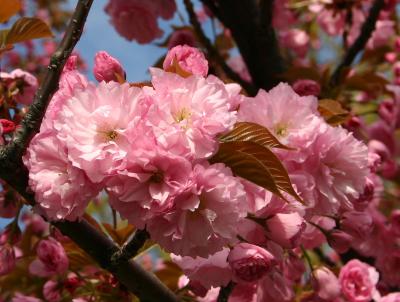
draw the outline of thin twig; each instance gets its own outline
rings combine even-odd
[[[345,54],[342,61],[338,66],[334,72],[331,78],[330,82],[330,86],[333,87],[339,84],[342,72],[346,67],[350,67],[356,57],[365,47],[372,34],[375,29],[377,20],[378,20],[380,12],[384,8],[385,2],[384,0],[375,0],[369,12],[369,14],[362,27],[359,35],[352,45],[349,48]]]
[[[238,83],[250,94],[256,94],[256,88],[250,83],[244,80],[234,71],[231,68],[225,61],[225,59],[220,55],[218,51],[213,45],[203,31],[200,23],[198,20],[192,4],[190,0],[183,0],[190,19],[190,22],[195,30],[202,43],[211,57],[218,63],[229,78]]]
[[[235,286],[235,282],[234,284],[231,280],[231,282],[229,282],[227,286],[223,287],[220,288],[219,294],[217,300],[217,302],[228,302],[230,294],[231,294]]]

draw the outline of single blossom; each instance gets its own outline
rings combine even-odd
[[[84,214],[85,209],[90,200],[98,194],[99,188],[90,182],[85,173],[80,169],[73,166],[72,162],[68,160],[68,154],[66,148],[65,143],[57,138],[53,132],[45,131],[36,135],[32,140],[23,161],[29,170],[29,184],[35,193],[38,209],[46,214],[50,219],[55,220],[62,219],[75,220]]]
[[[49,280],[44,284],[43,289],[43,295],[47,302],[59,302],[61,299],[61,289],[58,282],[51,280]]]
[[[54,122],[54,127],[57,131],[57,137],[65,144],[69,159],[74,167],[84,170],[91,181],[98,183],[104,180],[107,176],[114,175],[123,165],[129,151],[134,147],[133,143],[136,138],[133,132],[139,132],[138,124],[143,120],[148,106],[148,99],[142,92],[140,88],[132,87],[127,84],[119,84],[115,82],[102,82],[96,87],[90,83],[84,90],[75,90],[73,96],[66,101]],[[143,133],[141,137],[145,138],[147,134]]]
[[[52,238],[46,240],[41,240],[38,244],[36,250],[38,259],[36,259],[30,264],[29,269],[30,273],[42,277],[47,277],[52,276],[57,274],[61,274],[65,273],[68,268],[69,263],[68,258],[65,251],[63,247],[59,242]]]
[[[195,257],[199,256],[205,258],[221,249],[227,244],[237,243],[237,227],[247,214],[245,204],[246,198],[245,191],[237,178],[232,176],[230,169],[221,164],[215,164],[210,166],[198,164],[193,168],[193,185],[175,199],[175,204],[173,208],[148,222],[147,228],[152,238],[160,244],[166,250],[178,255]]]
[[[93,73],[97,81],[101,82],[102,81],[108,82],[113,81],[118,82],[125,79],[125,72],[120,63],[117,59],[113,57],[104,51],[100,51],[96,53],[94,66]]]
[[[110,0],[105,8],[106,13],[111,17],[111,23],[119,34],[129,41],[135,40],[142,45],[150,42],[157,38],[161,37],[163,33],[159,27],[157,21],[158,17],[161,17],[165,19],[171,19],[176,9],[176,5],[174,0],[140,1],[142,0]]]
[[[153,125],[153,130],[159,144],[170,152],[186,156],[190,158],[207,158],[216,152],[218,144],[217,136],[231,129],[236,121],[236,114],[233,110],[233,105],[237,104],[240,85],[226,85],[215,77],[211,76],[205,78],[194,75],[187,78],[183,78],[175,74],[156,69],[151,69],[154,91],[150,91],[155,102],[155,106],[151,108],[148,118]]]
[[[340,295],[341,291],[339,282],[337,278],[332,271],[325,267],[321,267],[313,271],[313,286],[315,290],[318,297],[325,301],[332,301]]]
[[[234,279],[238,282],[253,282],[258,280],[265,276],[271,269],[274,265],[274,256],[269,252],[265,249],[256,245],[245,243],[242,243],[235,245],[229,254],[228,261],[232,269],[234,275]]]
[[[179,45],[174,47],[169,50],[163,63],[163,70],[174,72],[179,74],[183,73],[203,76],[207,76],[208,70],[208,62],[202,52],[196,48],[185,45]]]
[[[339,275],[339,280],[342,290],[343,295],[351,302],[369,302],[375,296],[377,292],[376,287],[379,277],[379,275],[375,268],[356,259],[353,259],[344,266],[342,268]]]

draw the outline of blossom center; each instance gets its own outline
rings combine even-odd
[[[106,132],[106,136],[109,141],[113,141],[118,137],[118,133],[114,130],[109,130],[111,131]]]
[[[150,178],[150,182],[155,183],[162,183],[164,179],[164,174],[163,172],[158,170],[154,173],[153,174]]]
[[[280,124],[276,124],[275,127],[274,131],[277,136],[280,137],[285,137],[287,135],[288,131],[288,126],[286,124],[278,123]]]
[[[174,120],[178,123],[179,123],[190,118],[191,114],[191,113],[187,108],[183,108],[177,112],[174,116]]]

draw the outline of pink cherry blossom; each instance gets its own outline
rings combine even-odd
[[[274,264],[274,256],[269,252],[263,248],[256,245],[245,243],[242,243],[235,245],[229,254],[228,261],[231,267],[234,274],[235,281],[240,282],[253,282],[258,280],[266,275],[271,269]]]
[[[369,302],[373,298],[376,293],[376,289],[375,287],[379,279],[379,275],[375,268],[371,266],[356,259],[353,259],[344,266],[342,268],[339,275],[339,280],[342,290],[343,295],[351,302]]]
[[[36,250],[38,258],[33,261],[30,265],[29,270],[31,274],[43,277],[48,277],[57,274],[61,274],[65,273],[68,268],[69,262],[67,256],[63,247],[59,242],[51,238],[47,240],[41,240],[38,244]]]
[[[290,29],[284,32],[282,32],[281,42],[283,46],[293,51],[301,58],[305,57],[309,49],[310,39],[310,38],[307,33],[307,32],[300,29],[294,28],[295,29]]]
[[[39,208],[46,213],[47,217],[54,220],[63,219],[74,220],[82,216],[90,199],[97,195],[99,188],[90,182],[85,173],[78,168],[74,167],[69,160],[64,142],[60,141],[53,132],[48,131],[37,134],[33,139],[24,158],[24,162],[29,170],[29,184],[35,193],[35,197]]]
[[[97,81],[101,82],[102,81],[108,82],[112,81],[119,82],[119,79],[125,79],[125,72],[120,63],[117,59],[113,57],[104,51],[100,51],[96,53],[94,66],[93,73]]]
[[[149,219],[165,212],[174,207],[174,199],[191,184],[192,165],[186,158],[168,153],[157,149],[148,151],[139,149],[130,155],[131,160],[126,164],[126,168],[118,172],[118,176],[113,177],[107,184],[107,189],[110,195],[110,204],[125,218],[136,226],[142,228]]]
[[[318,82],[308,79],[300,79],[293,83],[293,90],[298,94],[301,96],[316,96],[316,97],[320,94],[321,88]]]
[[[368,149],[363,143],[355,139],[352,134],[340,127],[328,127],[325,132],[319,134],[314,143],[309,150],[313,155],[308,157],[302,168],[314,176],[316,184],[316,207],[314,210],[323,213],[334,213],[341,209],[353,209],[352,200],[364,192],[365,178],[369,172],[368,165]]]
[[[152,238],[158,242],[164,249],[178,255],[207,257],[211,254],[221,250],[225,244],[236,242],[237,226],[246,215],[245,206],[245,191],[237,178],[233,177],[230,169],[221,164],[215,164],[208,167],[201,165],[195,165],[193,173],[194,185],[175,199],[175,206],[170,210],[162,215],[151,220],[147,226]]]
[[[170,71],[174,72],[176,68],[173,64],[178,64],[181,69],[186,72],[190,74],[203,76],[207,76],[208,70],[208,62],[205,57],[203,53],[199,50],[195,48],[191,47],[187,45],[179,45],[174,47],[169,50],[165,59],[163,63],[163,70]]]
[[[328,240],[329,243],[332,248],[339,253],[344,253],[348,251],[353,241],[353,237],[351,235],[344,232],[340,230],[333,230],[333,231],[329,233]]]
[[[61,294],[60,287],[57,281],[49,280],[44,284],[43,289],[43,295],[48,302],[59,302],[61,299]]]
[[[38,87],[38,81],[36,77],[28,72],[25,71],[20,69],[14,69],[10,74],[10,78],[15,79],[21,79],[23,82],[22,87],[23,87],[21,91],[17,94],[16,98],[19,103],[26,105],[28,105],[32,103],[34,95]]]
[[[289,302],[294,300],[295,294],[293,290],[293,285],[291,281],[287,279],[278,271],[275,271],[267,275],[259,281],[259,284],[257,294],[258,301],[279,302]]]
[[[302,97],[295,93],[291,87],[287,84],[282,83],[267,92],[261,89],[255,98],[246,98],[242,103],[238,112],[238,119],[241,121],[255,122],[267,128],[283,143],[291,147],[298,147],[307,148],[315,139],[318,134],[326,128],[317,111],[317,99],[312,96]],[[301,158],[301,154],[296,154],[296,158]]]
[[[325,301],[331,301],[340,295],[341,291],[339,282],[337,278],[327,267],[321,267],[313,271],[313,286],[319,298],[323,299]]]
[[[187,256],[183,257],[174,255],[172,255],[172,259],[175,263],[179,265],[185,274],[190,280],[192,283],[193,281],[197,282],[206,289],[210,289],[211,287],[226,286],[232,278],[232,274],[231,269],[227,261],[227,258],[229,254],[229,248],[223,248],[222,250],[206,258],[197,257],[193,258]]]
[[[230,85],[225,85],[222,81],[217,80],[213,77],[204,78],[200,76],[191,76],[187,78],[183,78],[175,74],[163,71],[159,69],[151,69],[152,77],[152,82],[155,90],[152,94],[157,106],[149,114],[149,120],[154,126],[154,133],[160,145],[171,152],[190,157],[203,158],[210,157],[217,149],[217,135],[225,132],[232,128],[236,120],[236,112],[232,111],[232,103],[237,103],[237,96],[240,89],[235,89]],[[241,87],[235,84],[234,87]]]
[[[96,87],[90,84],[83,90],[75,90],[74,95],[65,102],[53,126],[58,130],[57,136],[66,146],[69,159],[75,167],[82,169],[93,182],[100,182],[109,175],[116,174],[125,161],[128,153],[133,147],[132,142],[134,138],[131,131],[138,131],[137,126],[145,115],[148,99],[142,92],[140,88],[130,87],[128,83],[121,85],[115,82],[102,82]]]
[[[293,248],[299,244],[301,235],[306,226],[304,219],[296,212],[291,213],[279,213],[267,219],[266,223],[267,227],[267,235],[274,241],[283,247],[288,248]]]
[[[174,0],[140,1],[142,0],[110,0],[105,8],[106,13],[111,17],[111,22],[119,34],[129,41],[135,40],[141,44],[146,44],[157,38],[161,37],[163,33],[161,29],[158,27],[157,18],[160,16],[167,19],[171,18],[176,7]]]

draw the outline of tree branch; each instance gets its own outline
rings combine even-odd
[[[21,158],[33,136],[38,132],[48,105],[52,96],[57,90],[61,73],[68,58],[81,36],[86,19],[93,2],[93,0],[79,0],[74,13],[61,42],[51,59],[44,78],[39,88],[36,93],[28,112],[23,119],[19,128],[14,135],[13,140],[5,147],[0,152],[0,160],[12,158]]]
[[[123,247],[113,254],[111,258],[111,262],[116,265],[121,262],[129,260],[133,257],[137,255],[139,251],[150,237],[149,233],[145,230],[137,230],[134,235],[128,242],[123,245]]]
[[[48,104],[53,94],[58,88],[59,79],[66,61],[80,38],[88,13],[94,0],[79,0],[74,13],[63,38],[60,44],[52,58],[46,74],[34,98],[33,102],[23,120],[20,129],[16,132],[12,141],[0,150],[0,177],[18,192],[32,207],[36,204],[33,193],[28,188],[28,172],[22,161],[22,157],[32,137],[38,132]],[[136,263],[124,258],[115,262],[111,261],[113,255],[119,251],[119,247],[103,234],[84,220],[72,222],[66,221],[51,222],[65,235],[69,237],[104,268],[113,273],[119,281],[143,301],[157,302],[159,301],[174,302],[178,301],[174,294],[151,273],[147,272]],[[127,246],[136,246],[134,241]]]
[[[362,27],[359,35],[352,45],[350,47],[345,54],[341,62],[336,69],[333,74],[330,81],[330,86],[333,87],[339,84],[342,73],[344,68],[350,67],[356,57],[365,47],[372,34],[375,29],[377,20],[378,20],[380,12],[384,8],[385,2],[384,0],[375,0],[369,12],[369,14]]]
[[[203,4],[210,8],[224,25],[229,28],[235,40],[239,50],[245,62],[252,77],[254,85],[258,88],[263,88],[268,90],[278,84],[280,75],[284,70],[284,63],[279,50],[278,43],[272,23],[273,0],[263,0],[260,6],[256,0],[250,0],[246,1],[240,0],[220,0],[216,1],[206,0],[201,0]]]
[[[218,50],[214,47],[212,43],[208,38],[203,31],[200,23],[198,20],[192,4],[190,0],[184,0],[184,3],[189,16],[190,22],[195,30],[202,43],[211,57],[219,64],[227,76],[234,81],[240,84],[248,93],[252,95],[256,94],[257,90],[252,84],[242,79],[236,72],[232,70],[230,66],[226,63],[224,58],[219,54]]]

